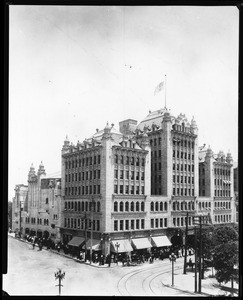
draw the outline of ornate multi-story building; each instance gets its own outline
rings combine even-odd
[[[12,230],[16,232],[18,232],[22,230],[23,226],[23,210],[25,209],[27,193],[28,193],[28,186],[21,184],[19,184],[15,186],[15,195],[12,202]]]
[[[119,131],[107,124],[103,130],[97,130],[92,137],[74,145],[66,138],[62,150],[62,192],[64,204],[62,214],[61,235],[64,242],[78,246],[84,242],[86,229],[92,232],[92,242],[97,249],[101,249],[106,254],[112,251],[129,251],[133,248],[137,249],[171,244],[165,236],[171,237],[180,234],[185,228],[187,215],[189,228],[193,226],[193,216],[200,214],[209,214],[213,223],[234,222],[234,208],[232,194],[232,186],[229,182],[233,183],[232,159],[229,153],[222,161],[221,153],[215,160],[211,157],[212,153],[208,150],[203,161],[198,149],[198,129],[194,117],[189,123],[184,113],[174,118],[166,108],[153,112],[149,112],[148,116],[138,124],[136,120],[128,119],[119,123]],[[220,211],[221,203],[225,210],[225,215]],[[86,240],[90,246],[90,235]]]
[[[21,217],[21,233],[26,234],[34,235],[40,237],[51,237],[56,240],[60,240],[60,234],[59,230],[61,218],[61,178],[45,178],[46,174],[42,161],[36,174],[35,170],[32,163],[30,170],[28,174],[28,186],[24,186],[25,192],[25,199],[21,202],[23,202]],[[16,185],[16,199],[19,192],[19,187],[18,189]],[[14,201],[13,200],[14,206],[19,202]],[[20,228],[18,225],[18,229]]]

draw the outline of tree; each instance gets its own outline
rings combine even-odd
[[[226,283],[233,279],[235,276],[235,266],[238,265],[238,235],[236,231],[233,227],[227,226],[222,226],[224,227],[217,228],[214,233],[213,237],[214,245],[213,263],[216,271],[216,278],[219,283],[225,282]]]

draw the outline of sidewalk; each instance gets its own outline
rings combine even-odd
[[[183,270],[175,270],[174,277],[174,285],[172,288],[172,277],[170,276],[167,277],[162,279],[162,284],[167,287],[183,292],[190,293],[195,296],[209,297],[210,296],[228,296],[230,293],[231,283],[229,282],[220,286],[215,277],[212,278],[212,270],[205,271],[205,275],[203,280],[202,278],[201,289],[201,294],[195,293],[194,294],[194,290],[195,284],[194,286],[195,278],[195,273],[191,271],[187,271],[187,274],[183,274]],[[234,282],[234,288],[238,289],[238,284]],[[234,296],[238,296],[235,292]]]

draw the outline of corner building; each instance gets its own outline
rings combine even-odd
[[[76,246],[83,246],[87,228],[86,245],[90,246],[91,231],[93,249],[99,249],[106,255],[111,252],[130,252],[130,251],[171,245],[172,237],[180,235],[181,239],[185,226],[186,213],[189,214],[188,225],[192,228],[193,224],[192,219],[195,214],[199,214],[198,205],[199,179],[198,129],[194,118],[189,122],[183,113],[174,118],[166,108],[149,113],[147,117],[138,124],[136,120],[128,119],[119,123],[119,131],[115,129],[113,124],[105,126],[103,130],[97,130],[93,137],[73,145],[66,139],[62,148],[62,187],[63,203],[61,233],[63,242]],[[213,220],[214,209],[210,209],[211,219]],[[213,178],[209,177],[210,183]],[[214,201],[211,196],[210,202]]]

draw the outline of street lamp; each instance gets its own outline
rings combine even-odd
[[[118,264],[118,249],[120,246],[121,245],[117,242],[116,242],[115,246],[117,250],[117,266]]]
[[[55,286],[59,286],[59,297],[61,294],[61,286],[63,286],[61,283],[61,282],[65,277],[65,272],[62,272],[61,269],[57,269],[59,270],[53,274],[55,274],[55,280],[59,279],[59,284]]]
[[[172,286],[174,286],[174,263],[176,260],[176,255],[173,253],[172,252],[170,256],[169,254],[169,258],[172,263]]]

